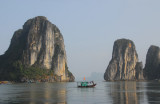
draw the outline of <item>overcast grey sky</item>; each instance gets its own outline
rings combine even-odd
[[[160,46],[160,0],[1,0],[0,3],[0,54],[3,54],[8,48],[12,37],[14,32],[18,29],[22,28],[23,24],[27,20],[36,16],[46,16],[49,21],[56,25],[60,30],[64,38],[66,49],[68,61],[69,70],[77,77],[90,76],[90,72],[100,72],[104,73],[112,56],[112,52],[113,46],[114,41],[121,38],[126,38],[131,40],[135,43],[137,52],[139,56],[139,61],[143,61],[143,64],[145,64],[145,59],[147,51],[150,45],[155,45]]]

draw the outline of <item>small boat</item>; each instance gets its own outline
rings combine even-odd
[[[8,81],[0,81],[0,84],[8,84],[10,82]]]
[[[83,81],[81,82],[77,82],[77,87],[80,88],[91,88],[96,86],[96,85],[93,81],[89,82],[87,81]]]

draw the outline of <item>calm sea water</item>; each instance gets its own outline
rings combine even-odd
[[[160,82],[136,82],[132,81],[108,82],[98,81],[96,87],[94,88],[77,88],[77,84],[76,82],[64,83],[34,83],[26,84],[28,83],[20,84],[0,85],[0,104],[160,104]]]

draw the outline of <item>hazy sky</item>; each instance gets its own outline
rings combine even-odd
[[[122,38],[126,38],[131,40],[135,43],[137,52],[139,57],[139,61],[143,61],[144,65],[147,51],[150,45],[155,45],[160,46],[160,0],[1,0],[0,3],[0,54],[3,54],[8,48],[12,37],[14,32],[18,29],[22,28],[23,25],[27,20],[36,16],[46,16],[49,20],[59,28],[64,38],[65,46],[67,54],[68,63],[69,69],[76,77],[90,76],[90,72],[100,72],[104,73],[111,59],[112,55],[113,44],[115,40]]]

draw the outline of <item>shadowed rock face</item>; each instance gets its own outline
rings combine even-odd
[[[151,80],[160,79],[160,48],[156,46],[153,46],[152,44],[148,50],[146,57],[146,62],[144,70],[144,77],[149,80]]]
[[[141,62],[137,62],[135,69],[136,69],[136,80],[144,80],[143,71],[143,63]]]
[[[138,61],[138,57],[137,52],[136,52],[134,43],[130,40],[124,39],[120,39],[114,42],[112,57],[112,58],[108,66],[104,75],[104,79],[107,80],[138,80],[135,78],[140,78],[144,79],[143,78],[143,73],[142,66],[139,64],[137,64]],[[140,75],[137,75],[137,77],[136,76],[136,74],[138,74]],[[136,67],[138,68],[136,71]]]
[[[23,24],[23,29],[21,29],[15,32],[11,41],[10,47],[9,48],[4,55],[0,57],[1,61],[3,57],[6,59],[7,59],[5,62],[6,63],[10,64],[10,63],[7,62],[10,57],[11,61],[11,65],[13,63],[18,60],[26,67],[31,66],[37,66],[42,69],[50,70],[54,70],[53,71],[56,76],[60,76],[61,81],[73,81],[74,79],[74,77],[71,72],[69,72],[67,65],[66,53],[64,43],[63,37],[60,32],[60,31],[55,25],[48,21],[46,17],[40,16],[38,16],[25,22],[24,26]],[[1,68],[1,73],[5,72],[3,68]]]

